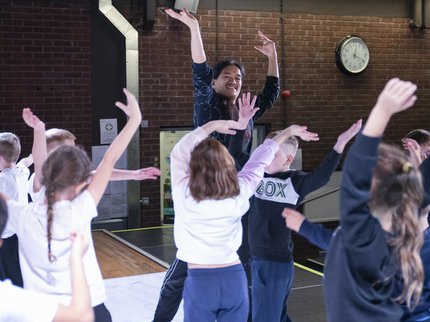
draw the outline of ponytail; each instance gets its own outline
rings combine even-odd
[[[400,206],[394,211],[392,225],[393,237],[388,240],[389,244],[392,248],[393,253],[398,257],[402,279],[403,286],[401,294],[395,298],[395,300],[406,304],[408,308],[413,308],[418,304],[423,288],[424,272],[420,254],[423,243],[423,233],[420,227],[420,192],[421,180],[418,174],[403,174],[409,178],[405,179],[405,185]],[[416,168],[412,171],[417,172]]]
[[[422,293],[424,274],[423,266],[420,255],[420,251],[423,244],[423,234],[420,224],[420,207],[424,196],[421,173],[409,163],[404,152],[395,146],[381,144],[379,150],[378,161],[373,174],[372,197],[369,205],[373,213],[383,213],[388,211],[392,213],[391,222],[391,233],[387,240],[392,253],[399,265],[402,279],[402,288],[400,294],[394,300],[405,304],[410,308],[416,307]]]

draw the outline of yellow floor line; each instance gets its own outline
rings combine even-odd
[[[111,231],[112,233],[123,232],[141,231],[146,230],[158,229],[169,228],[173,227],[173,225],[164,225],[162,226],[151,227],[143,228],[128,229],[122,230],[115,230]]]
[[[303,265],[299,264],[295,262],[294,261],[294,265],[311,273],[313,273],[319,276],[323,277],[324,275],[324,274],[320,272],[313,269],[307,267]]]
[[[122,230],[115,230],[111,231],[112,233],[123,232],[141,231],[148,230],[159,229],[170,228],[174,226],[172,225],[162,225],[164,226],[160,226],[143,228],[128,229]],[[298,263],[294,262],[294,265],[300,268],[309,272],[317,275],[322,277],[324,276],[323,273],[322,273],[318,271],[307,267]]]

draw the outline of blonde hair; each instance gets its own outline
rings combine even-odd
[[[69,131],[64,129],[52,128],[50,129],[49,129],[45,132],[47,145],[49,151],[59,146],[65,144],[66,140],[75,141],[76,137]]]
[[[289,136],[285,141],[280,144],[280,149],[282,149],[287,155],[290,154],[294,156],[295,156],[299,146],[299,142],[297,137],[295,136]],[[282,131],[273,131],[275,132],[271,132],[265,137],[268,139],[272,139]]]
[[[237,173],[234,160],[225,147],[219,142],[211,138],[207,138],[198,144],[191,153],[190,164],[190,171],[189,188],[192,196],[196,201],[200,201],[208,199],[220,200],[238,196],[240,191]]]
[[[420,251],[423,244],[423,235],[419,223],[420,209],[424,194],[421,174],[418,169],[408,165],[408,160],[404,152],[397,147],[391,145],[381,144],[379,150],[378,161],[373,174],[372,191],[369,206],[373,213],[382,213],[388,211],[392,211],[392,233],[388,238],[388,243],[393,254],[399,262],[403,285],[401,294],[394,299],[410,307],[414,307],[418,302],[422,291],[424,275],[423,267],[420,255]]]
[[[21,152],[21,146],[19,138],[14,134],[10,132],[1,132],[0,135],[0,156],[2,156],[5,161],[10,164],[15,163],[18,159]]]

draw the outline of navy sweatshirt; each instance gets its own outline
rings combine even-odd
[[[258,186],[256,191],[251,200],[251,204],[249,212],[248,237],[251,255],[263,259],[281,262],[290,262],[292,258],[293,244],[291,240],[291,231],[285,226],[285,220],[282,216],[282,212],[285,207],[295,209],[300,203],[306,195],[326,184],[329,180],[331,175],[335,170],[339,162],[341,155],[332,149],[321,164],[311,172],[307,173],[302,171],[292,170],[285,172],[274,174],[265,174],[263,179]]]
[[[402,309],[400,305],[392,300],[395,289],[395,276],[398,269],[398,265],[393,258],[387,243],[387,235],[377,219],[372,216],[368,207],[370,193],[372,174],[377,162],[379,138],[366,137],[360,133],[351,148],[346,159],[342,176],[340,194],[340,227],[336,231],[333,237],[326,257],[324,283],[324,295],[327,311],[328,321],[333,322],[373,322],[389,322],[400,321],[402,314]]]
[[[299,229],[298,234],[303,237],[311,243],[324,250],[328,249],[334,230],[328,229],[324,227],[320,224],[311,223],[305,219]]]

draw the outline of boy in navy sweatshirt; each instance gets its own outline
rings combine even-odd
[[[294,274],[293,269],[293,258],[292,253],[293,247],[289,230],[285,226],[284,220],[281,215],[284,208],[296,208],[306,195],[326,184],[338,165],[341,155],[347,143],[357,134],[361,127],[361,120],[359,120],[346,131],[339,136],[337,142],[321,164],[313,171],[308,173],[291,169],[290,166],[295,156],[298,146],[298,141],[293,137],[288,139],[280,148],[271,164],[266,168],[264,177],[258,186],[251,203],[249,214],[249,234],[248,238],[252,257],[251,271],[252,275],[252,322],[269,321],[290,321],[286,312],[286,301],[290,291]]]

